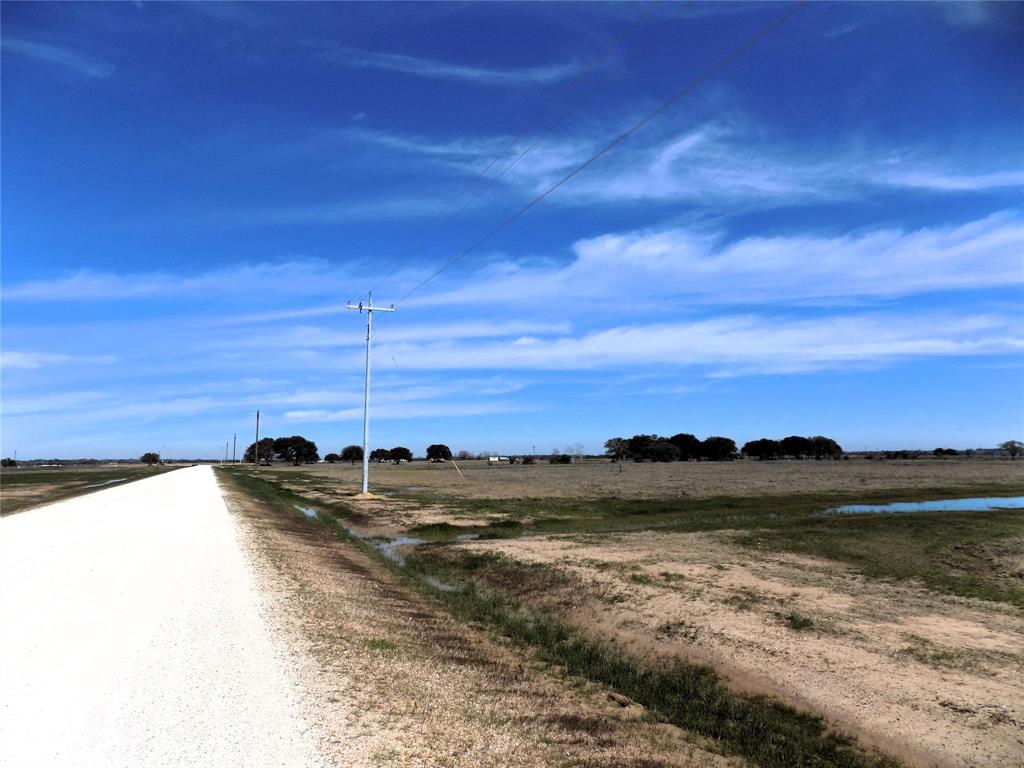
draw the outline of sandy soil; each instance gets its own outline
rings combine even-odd
[[[839,563],[789,555],[765,556],[752,562],[749,551],[731,545],[729,532],[710,534],[637,533],[626,536],[540,537],[464,544],[471,549],[499,552],[524,562],[549,564],[573,576],[568,586],[542,597],[542,602],[598,636],[653,659],[679,657],[713,664],[737,690],[768,693],[822,714],[865,742],[920,766],[1024,766],[1024,617],[1008,606],[940,595],[914,587],[865,579]],[[812,629],[798,631],[787,625],[786,615],[794,611],[815,621]]]
[[[371,466],[371,485],[374,492],[475,499],[564,498],[645,498],[774,495],[821,492],[836,493],[869,493],[874,490],[932,488],[945,486],[978,487],[994,484],[1024,483],[1024,461],[985,457],[968,459],[928,459],[892,461],[854,459],[847,461],[748,461],[724,462],[624,463],[622,467],[600,459],[574,465],[490,465],[486,462],[459,463],[466,481],[462,481],[451,465],[420,462],[403,465],[384,464]],[[362,467],[345,464],[318,464],[294,468],[277,465],[269,470],[275,473],[310,472],[339,483],[338,491],[348,494],[358,491]]]
[[[262,563],[260,578],[301,662],[300,678],[316,699],[315,726],[327,735],[326,754],[339,765],[462,766],[588,766],[592,768],[726,767],[743,764],[714,753],[713,746],[670,726],[645,721],[643,708],[584,681],[565,678],[492,639],[491,635],[456,621],[400,582],[376,560],[338,539],[320,525],[297,515],[284,515],[246,497],[229,493],[229,504],[251,533],[247,537],[254,562]]]
[[[0,764],[20,768],[31,766],[216,766],[267,765],[305,767],[322,765],[315,734],[303,716],[303,693],[293,674],[289,653],[266,616],[264,600],[240,543],[238,525],[227,511],[209,466],[177,471],[0,519]]]

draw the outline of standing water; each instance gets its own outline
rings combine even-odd
[[[838,514],[902,513],[936,511],[988,511],[998,509],[1024,509],[1024,497],[995,497],[967,498],[912,502],[899,502],[884,504],[862,504],[844,505],[826,510],[827,513]]]

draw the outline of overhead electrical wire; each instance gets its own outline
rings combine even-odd
[[[542,139],[572,114],[572,107],[553,122],[530,147],[513,159],[511,163],[489,180],[461,207],[445,219],[445,214],[518,143],[542,125],[551,109],[556,106],[559,100],[568,98],[586,79],[596,69],[611,58],[612,52],[604,56],[594,58],[577,74],[558,98],[550,99],[541,112],[541,118],[529,124],[498,151],[485,167],[479,172],[437,213],[419,231],[425,233],[410,251],[396,263],[377,271],[366,288],[361,293],[374,290],[418,254],[429,241],[453,221],[484,193]],[[633,35],[640,26],[649,19],[655,8],[664,0],[654,0],[647,9],[627,30],[612,41],[610,46],[614,52],[619,45]],[[619,72],[641,47],[643,39],[627,53],[615,68],[608,73],[606,79]],[[678,17],[685,8],[696,0],[684,0],[677,11],[664,21],[670,21]],[[584,94],[590,96],[594,88]]]
[[[713,76],[721,69],[751,48],[788,20],[811,0],[798,0],[795,4],[766,25],[750,35],[728,53],[699,75],[688,82],[653,110],[646,114],[625,131],[621,133],[545,190],[495,226],[449,260],[402,296],[395,304],[401,303],[470,253],[491,237],[545,199],[555,191],[598,160]]]

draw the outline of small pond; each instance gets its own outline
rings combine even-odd
[[[870,514],[948,511],[986,511],[998,509],[1024,509],[1024,497],[986,497],[937,500],[914,502],[899,502],[884,504],[860,504],[844,505],[826,510],[826,514]]]

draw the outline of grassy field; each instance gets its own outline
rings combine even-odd
[[[442,498],[447,501],[470,500],[562,499],[567,501],[620,499],[629,500],[682,498],[787,496],[793,494],[867,494],[895,490],[931,492],[945,487],[959,493],[1024,484],[1024,460],[956,458],[891,461],[855,459],[847,461],[768,461],[639,463],[626,462],[620,465],[596,458],[574,465],[552,465],[545,462],[529,465],[492,465],[485,461],[458,462],[461,477],[452,463],[371,464],[371,491],[408,497]],[[355,493],[361,480],[361,464],[319,464],[300,467],[274,466],[273,472],[312,474],[329,481],[332,486]]]
[[[465,483],[447,465],[373,466],[372,486],[387,497],[356,502],[358,467],[277,468],[233,473],[250,493],[315,508],[326,525],[368,537],[413,536],[428,543],[405,549],[406,570],[463,587],[436,595],[457,615],[483,624],[583,676],[611,685],[665,720],[722,741],[758,764],[788,764],[781,755],[802,753],[801,764],[854,765],[870,759],[844,742],[822,742],[825,721],[910,764],[1001,764],[1019,749],[1013,723],[1024,722],[1024,580],[1024,513],[1013,511],[855,515],[821,514],[835,504],[1024,494],[1024,461],[930,459],[898,462],[747,462],[708,464],[615,465],[463,467]],[[757,731],[777,734],[779,753],[754,749]],[[890,726],[896,718],[903,727],[895,736]],[[811,713],[801,726],[796,711]],[[765,701],[790,705],[764,709]]]
[[[128,482],[172,470],[173,466],[158,466],[124,465],[120,466],[73,467],[57,469],[5,469],[0,475],[0,514],[6,515]]]

